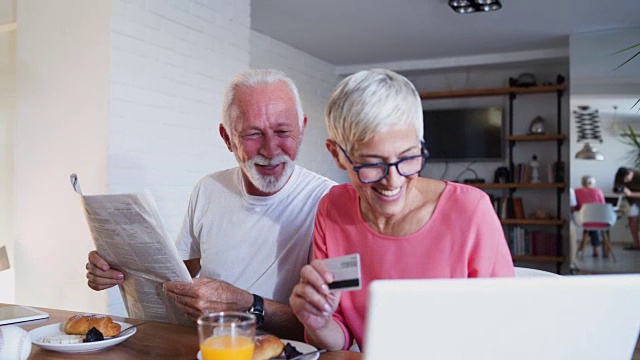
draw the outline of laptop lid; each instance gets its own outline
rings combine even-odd
[[[613,208],[614,212],[615,211],[619,210],[622,202],[623,197],[622,195],[619,195],[615,196],[606,196],[605,199],[605,203],[611,204]]]
[[[375,281],[370,285],[364,345],[364,360],[413,359],[537,359],[631,359],[640,330],[640,275],[592,275],[587,276],[520,278],[410,280],[389,280]]]

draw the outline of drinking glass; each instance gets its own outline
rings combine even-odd
[[[256,325],[255,318],[253,314],[239,312],[211,312],[200,316],[197,321],[198,325],[199,342],[203,360],[251,360],[253,355]]]

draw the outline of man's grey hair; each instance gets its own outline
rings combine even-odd
[[[591,187],[596,185],[596,178],[590,175],[586,175],[581,178],[581,182],[583,187]]]
[[[415,128],[418,140],[422,141],[423,135],[423,113],[421,101],[418,93],[413,84],[403,76],[392,71],[384,69],[373,69],[356,73],[342,80],[335,89],[325,110],[325,117],[329,138],[345,148],[347,152],[351,151],[354,145],[367,141],[379,133],[398,126],[407,126]]]
[[[229,85],[225,93],[223,102],[221,123],[230,134],[231,129],[230,126],[233,121],[235,121],[239,113],[235,99],[236,91],[241,88],[251,89],[261,85],[268,85],[280,82],[285,83],[295,100],[295,104],[300,128],[302,129],[304,121],[304,115],[300,98],[297,88],[292,79],[283,72],[272,69],[253,69],[241,73],[235,76]]]

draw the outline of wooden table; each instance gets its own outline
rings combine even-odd
[[[34,344],[29,358],[34,360],[41,359],[115,359],[119,360],[136,359],[195,359],[198,351],[198,345],[197,328],[154,322],[140,327],[135,334],[122,343],[107,349],[96,352],[73,354],[43,350]],[[14,324],[28,331],[41,326],[63,322],[72,315],[79,314],[79,312],[68,311],[44,308],[38,308],[50,314],[49,319],[32,321]],[[337,351],[333,352],[326,352],[320,355],[320,360],[362,360],[364,356],[360,353],[345,351]],[[141,320],[117,317],[113,316],[113,320],[136,324],[142,322]],[[633,355],[633,360],[640,360],[640,341]],[[0,307],[8,305],[0,304]]]
[[[56,352],[42,349],[34,344],[29,359],[94,359],[98,358],[103,359],[125,360],[130,359],[195,359],[198,351],[198,341],[197,328],[193,327],[168,324],[158,322],[154,322],[139,327],[134,335],[122,343],[98,352],[80,353],[75,354]],[[71,311],[43,308],[38,308],[50,314],[48,319],[32,321],[14,324],[28,331],[41,326],[63,322],[73,315],[81,313]],[[327,352],[320,355],[320,360],[362,360],[363,356],[359,353],[346,351],[337,351],[333,352]],[[113,320],[135,324],[142,322],[141,320],[113,316]],[[0,307],[8,305],[0,304]]]

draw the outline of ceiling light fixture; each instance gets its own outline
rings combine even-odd
[[[604,161],[604,155],[599,152],[598,149],[590,145],[590,143],[585,143],[585,144],[581,150],[576,153],[575,157],[576,159],[589,160],[593,160]]]
[[[456,12],[461,14],[465,14],[479,12],[485,12],[498,10],[502,8],[502,6],[499,0],[449,0],[448,3],[451,8]]]

